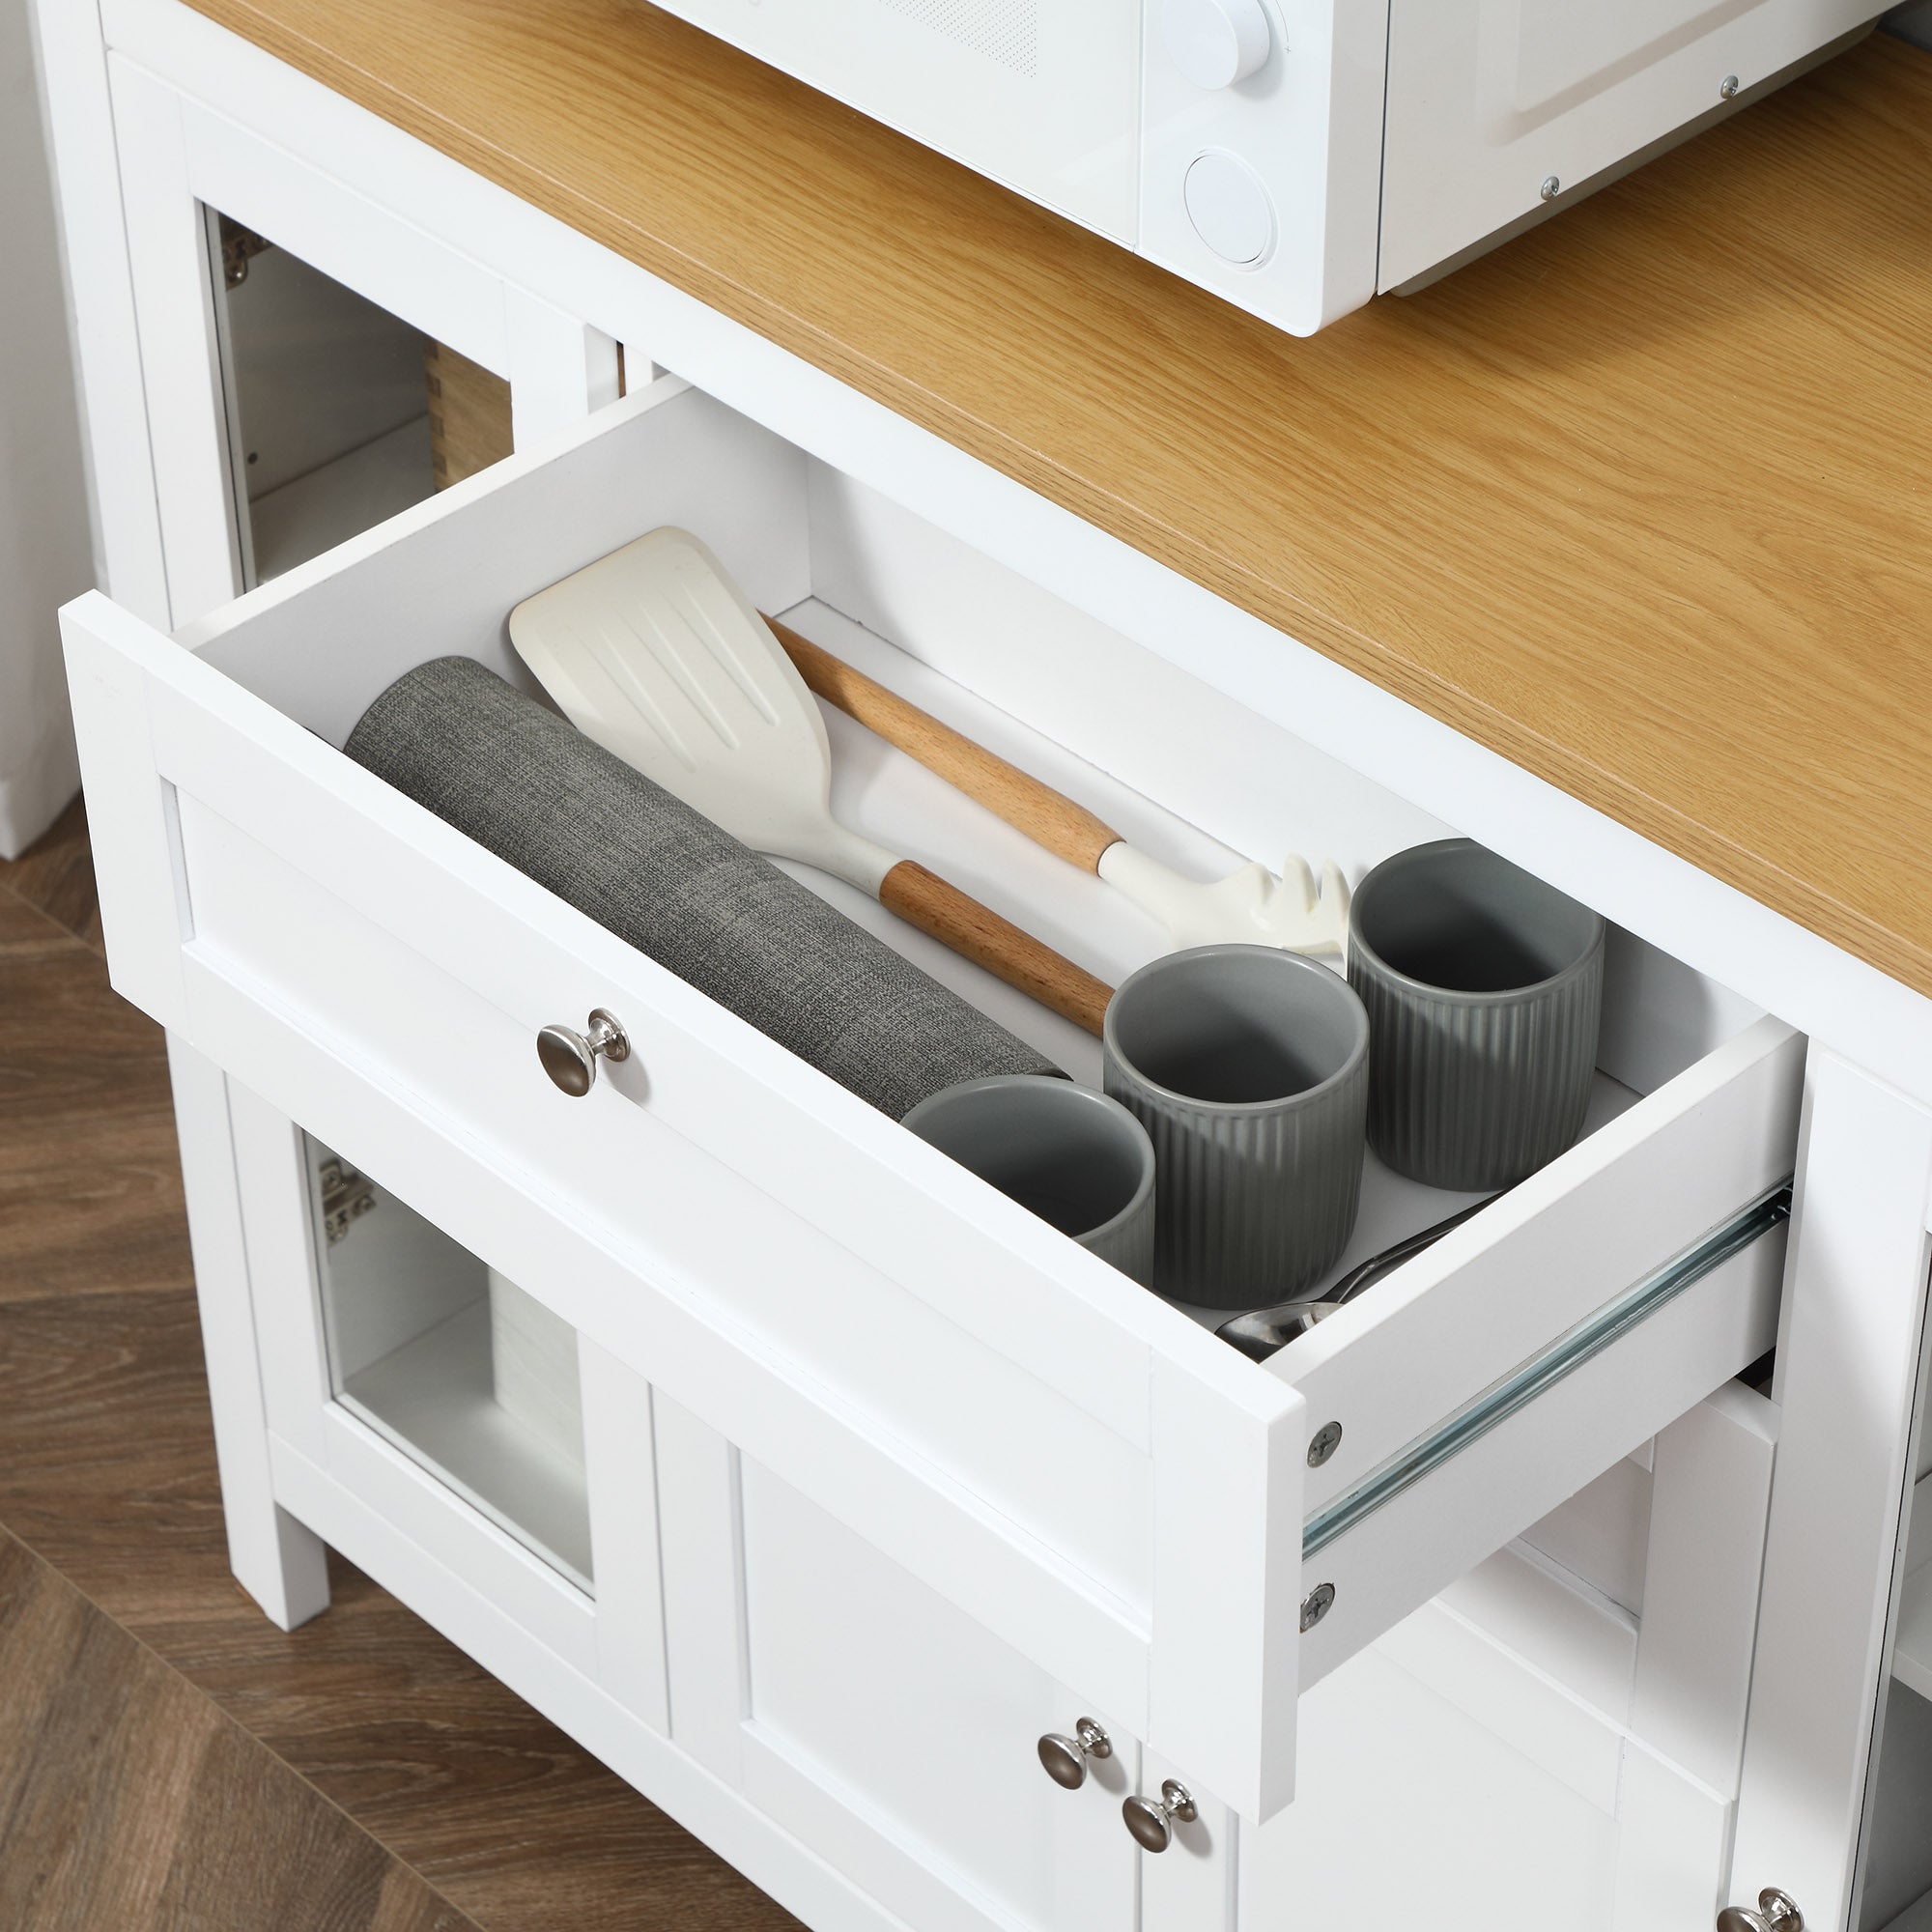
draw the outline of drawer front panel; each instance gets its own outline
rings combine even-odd
[[[1417,1419],[1446,1420],[1544,1350],[1792,1176],[1806,1042],[1776,1019],[1757,1022],[1535,1174],[1281,1356],[1272,1366],[1306,1398],[1315,1426],[1337,1421],[1344,1432],[1335,1453],[1309,1477],[1307,1504],[1311,1515],[1335,1502],[1424,1434]],[[1719,1367],[1700,1396],[1744,1364]]]
[[[1755,1238],[1613,1344],[1354,1525],[1315,1548],[1317,1515],[1304,1547],[1304,1595],[1324,1585],[1335,1593],[1328,1612],[1304,1638],[1300,1662],[1303,1687],[1313,1684],[1529,1526],[1534,1501],[1552,1493],[1572,1495],[1601,1472],[1614,1444],[1633,1452],[1770,1350],[1776,1341],[1785,1241],[1781,1227]]]

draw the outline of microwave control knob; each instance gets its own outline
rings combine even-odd
[[[1258,71],[1267,61],[1272,40],[1268,17],[1261,0],[1162,0],[1163,42],[1175,66],[1193,86],[1209,91],[1227,88]]]

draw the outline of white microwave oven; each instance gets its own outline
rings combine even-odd
[[[1868,29],[1884,0],[658,0],[670,12],[1287,330],[1308,335],[1378,294],[1419,287],[1837,50]]]

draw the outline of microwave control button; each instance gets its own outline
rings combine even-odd
[[[1200,155],[1189,167],[1183,182],[1183,197],[1189,219],[1202,242],[1221,259],[1237,267],[1259,263],[1273,244],[1275,226],[1274,208],[1266,186],[1253,169],[1234,156],[1212,151]]]
[[[1226,88],[1258,71],[1266,62],[1272,43],[1268,18],[1261,0],[1162,0],[1163,40],[1171,59],[1183,76],[1198,88],[1210,91]]]

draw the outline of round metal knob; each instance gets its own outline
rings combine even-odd
[[[1799,1908],[1789,1896],[1776,1888],[1767,1888],[1759,1893],[1757,1912],[1732,1905],[1720,1912],[1716,1922],[1718,1932],[1804,1932],[1804,1921]]]
[[[1199,1816],[1197,1806],[1186,1787],[1172,1778],[1162,1783],[1160,1803],[1142,1795],[1130,1796],[1122,1804],[1122,1815],[1128,1831],[1142,1848],[1151,1853],[1164,1853],[1172,1839],[1172,1820],[1189,1824]]]
[[[1054,1781],[1069,1791],[1080,1788],[1086,1780],[1089,1759],[1105,1760],[1112,1755],[1111,1740],[1103,1728],[1090,1717],[1082,1717],[1077,1721],[1073,1737],[1049,1732],[1038,1739],[1037,1749],[1040,1763]]]
[[[537,1036],[537,1053],[546,1074],[560,1091],[576,1098],[587,1094],[595,1081],[599,1055],[614,1063],[626,1061],[631,1053],[628,1037],[619,1022],[609,1011],[598,1008],[590,1013],[583,1034],[560,1025],[545,1026]]]

